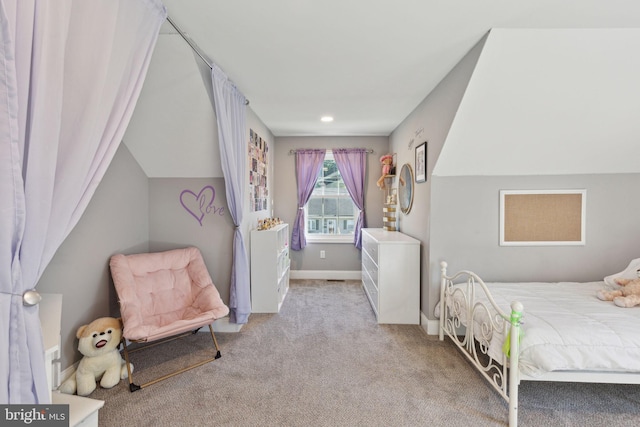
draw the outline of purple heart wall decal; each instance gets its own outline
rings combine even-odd
[[[204,215],[212,209],[215,198],[215,189],[209,185],[202,188],[198,194],[190,190],[183,190],[180,195],[180,201],[185,210],[195,218],[202,227],[202,222]]]

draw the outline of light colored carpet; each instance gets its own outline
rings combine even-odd
[[[127,379],[111,390],[99,389],[90,396],[106,401],[100,413],[100,426],[431,426],[507,426],[508,406],[475,372],[451,344],[428,335],[418,325],[378,325],[359,282],[292,281],[290,292],[279,314],[253,314],[239,334],[216,334],[223,356],[218,360],[133,393],[129,393]],[[523,383],[520,389],[520,426],[637,426],[640,422],[640,386],[626,385]],[[203,332],[135,355],[132,360],[136,367],[137,383],[210,353],[211,337]]]

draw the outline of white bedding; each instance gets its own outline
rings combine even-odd
[[[608,286],[603,282],[576,283],[572,282],[552,283],[503,283],[486,283],[496,302],[506,313],[510,313],[510,303],[515,300],[522,302],[524,309],[523,335],[521,340],[519,364],[521,373],[535,377],[550,371],[569,370],[579,370],[621,372],[640,372],[640,306],[633,308],[622,308],[596,298],[595,294],[597,290]],[[489,354],[495,359],[501,360],[502,334],[494,334],[491,341]],[[482,300],[484,293],[478,287],[475,298]]]

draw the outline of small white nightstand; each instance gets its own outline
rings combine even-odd
[[[59,369],[53,369],[53,362],[60,358],[60,338],[62,303],[62,294],[42,294],[42,299],[39,305],[39,313],[43,337],[47,378],[49,390],[53,390],[53,385],[58,382]],[[98,427],[98,412],[104,405],[104,401],[73,395],[69,395],[57,392],[51,392],[51,403],[56,404],[69,404],[69,427]],[[56,377],[54,382],[54,371]]]

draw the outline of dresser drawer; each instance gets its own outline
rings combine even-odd
[[[378,267],[370,258],[367,254],[362,254],[362,267],[363,273],[367,272],[376,288],[378,288]]]
[[[364,251],[368,253],[374,263],[378,264],[378,243],[370,237],[365,233],[363,233],[362,247]]]
[[[369,275],[367,271],[363,270],[362,273],[362,283],[368,298],[377,318],[378,312],[378,291],[376,286]]]

